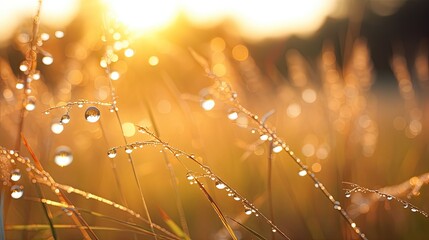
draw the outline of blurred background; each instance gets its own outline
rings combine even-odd
[[[371,201],[368,195],[356,193],[349,199],[344,196],[344,182],[352,182],[373,189],[397,185],[429,171],[428,120],[429,63],[428,42],[429,2],[413,0],[321,1],[312,0],[290,1],[213,1],[175,0],[155,1],[108,0],[92,1],[66,0],[43,0],[40,15],[38,66],[40,79],[31,83],[35,110],[24,112],[23,133],[41,163],[57,182],[75,187],[125,205],[144,216],[144,210],[130,164],[125,153],[119,150],[116,158],[108,159],[108,148],[124,145],[122,133],[129,142],[148,140],[147,136],[137,132],[134,124],[148,127],[171,145],[193,154],[210,167],[221,178],[256,206],[292,239],[356,239],[339,215],[308,178],[298,176],[299,168],[283,151],[270,159],[269,143],[263,141],[251,130],[257,127],[243,113],[229,119],[230,106],[214,98],[214,104],[204,104],[213,98],[212,81],[190,53],[191,48],[206,59],[213,73],[231,83],[243,105],[256,114],[269,117],[267,122],[291,147],[344,206],[369,239],[427,239],[429,220],[393,201]],[[219,219],[197,186],[188,184],[186,170],[173,156],[167,156],[178,180],[177,195],[161,148],[147,147],[133,152],[136,169],[153,222],[168,228],[160,213],[161,208],[179,225],[179,212],[175,199],[180,195],[191,239],[229,239]],[[38,0],[0,1],[0,145],[13,150],[19,140],[20,113],[25,96],[20,85],[26,76],[20,70],[32,32],[33,17],[37,12]],[[39,224],[48,224],[40,203],[30,200],[38,196],[37,190],[26,175],[25,166],[18,166],[23,174],[18,184],[24,186],[24,195],[18,199],[9,199],[4,209],[6,226]],[[257,217],[245,215],[243,207],[207,181],[207,189],[226,215],[238,220],[267,238],[281,239],[280,235],[272,235],[270,226]],[[108,107],[98,106],[101,118],[95,124],[85,120],[85,108],[53,109],[48,116],[43,112],[49,108],[80,100],[112,102],[109,77],[116,91],[121,125]],[[124,220],[132,220],[130,216],[110,206],[77,195],[67,194],[73,205]],[[50,239],[50,230],[6,230],[6,239]],[[100,239],[152,239],[127,232],[100,230],[95,232]],[[423,187],[420,195],[406,200],[429,212],[427,188]],[[81,213],[91,226],[122,227],[105,219]],[[55,224],[74,224],[62,209],[51,207]],[[82,238],[77,229],[57,229],[58,239]],[[107,44],[114,51],[110,74],[106,74],[103,58]],[[255,239],[246,229],[233,224],[239,239]],[[56,199],[48,187],[41,187],[47,198]],[[70,123],[58,124],[66,112],[70,117]],[[31,157],[25,146],[18,149],[22,155]],[[182,159],[185,165],[194,166],[188,159]],[[270,178],[273,196],[268,193]]]

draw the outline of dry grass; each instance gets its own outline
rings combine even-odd
[[[155,39],[134,39],[112,19],[105,19],[97,13],[89,21],[84,15],[67,29],[65,39],[54,39],[43,43],[43,52],[38,37],[42,31],[53,31],[38,25],[38,12],[33,20],[29,42],[11,42],[1,53],[12,52],[0,58],[1,89],[0,108],[1,131],[0,144],[0,159],[2,186],[2,233],[8,239],[240,239],[405,239],[424,239],[427,234],[427,192],[424,187],[428,182],[427,80],[427,53],[416,55],[416,59],[406,59],[400,44],[395,46],[391,66],[399,85],[381,83],[383,79],[376,79],[377,69],[373,69],[369,47],[363,38],[356,38],[349,50],[349,57],[341,69],[335,46],[326,39],[317,59],[308,59],[295,49],[282,52],[281,66],[268,62],[262,63],[245,52],[253,49],[226,33],[195,34],[192,39],[185,36],[160,35]],[[117,41],[128,41],[137,54],[131,58],[124,57],[124,49],[113,48]],[[60,154],[63,159],[73,157],[73,163],[59,168],[53,159]],[[55,57],[52,66],[45,66],[38,62],[43,54]],[[63,128],[58,135],[51,132],[53,122]],[[156,65],[145,62],[153,55],[161,60]],[[68,146],[72,153],[55,151],[62,145]],[[116,41],[113,36],[118,31],[123,37]],[[410,68],[407,61],[416,63],[414,70]],[[30,110],[34,96],[36,109]],[[419,48],[423,51],[428,47],[424,43]]]

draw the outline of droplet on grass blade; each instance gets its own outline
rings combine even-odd
[[[60,122],[60,123],[65,124],[69,123],[70,121],[70,116],[67,114],[65,114],[61,117]]]
[[[87,110],[85,112],[85,119],[89,122],[94,123],[98,121],[100,117],[100,112],[98,108],[92,106],[92,107],[87,108]]]
[[[232,120],[236,120],[238,117],[238,113],[235,109],[231,109],[230,111],[229,109],[228,115],[228,119]]]
[[[107,154],[109,158],[115,158],[117,154],[117,153],[116,149],[110,149]]]
[[[73,161],[73,156],[70,148],[66,146],[59,146],[56,150],[54,160],[57,165],[62,167],[67,166]]]
[[[215,188],[222,189],[223,189],[227,186],[222,182],[218,181],[219,182],[216,182],[215,186],[217,187]]]
[[[15,182],[19,180],[20,180],[21,176],[21,174],[20,169],[16,169],[12,170],[11,174],[10,179]]]
[[[24,106],[27,111],[33,111],[36,107],[36,98],[33,96],[28,96],[26,99],[25,104]]]
[[[15,199],[18,199],[22,197],[23,195],[23,186],[17,185],[13,185],[11,188],[11,197]]]

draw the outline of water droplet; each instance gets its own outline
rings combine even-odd
[[[351,223],[351,227],[354,228],[356,227],[356,223],[352,222],[354,223]]]
[[[201,102],[201,105],[204,110],[208,111],[212,110],[215,106],[215,102],[211,95],[209,94],[205,96],[204,96]]]
[[[21,176],[21,174],[20,169],[14,169],[13,171],[12,169],[10,180],[11,178],[11,180],[16,182],[16,181],[20,180]]]
[[[345,197],[348,198],[352,195],[351,194],[348,190],[345,194]]]
[[[42,58],[42,62],[46,65],[50,65],[52,64],[54,60],[52,56],[45,56]]]
[[[314,184],[315,188],[319,188],[319,185],[320,184],[316,183]]]
[[[237,110],[233,109],[231,109],[230,111],[229,109],[228,118],[228,119],[232,120],[236,120],[238,118],[238,114]]]
[[[235,196],[232,198],[236,201],[240,201],[242,199],[238,196],[236,195],[232,195]]]
[[[132,153],[133,149],[131,146],[126,146],[125,148],[125,152],[128,154]]]
[[[32,75],[32,79],[37,80],[39,80],[41,76],[40,73],[40,71],[36,70]]]
[[[227,186],[222,182],[219,181],[215,183],[216,188],[221,189],[223,189]]]
[[[414,208],[411,208],[411,211],[414,212],[418,212],[418,209]]]
[[[56,134],[60,134],[64,129],[64,126],[60,123],[54,122],[51,126],[51,131]]]
[[[245,214],[247,215],[251,215],[252,214],[252,210],[250,209],[245,209]]]
[[[64,35],[65,35],[63,31],[57,30],[57,32],[56,30],[54,34],[55,36],[55,37],[59,39],[64,37]]]
[[[109,76],[111,80],[114,80],[115,81],[119,79],[120,77],[120,76],[119,72],[115,71],[112,71]]]
[[[404,203],[403,208],[408,208],[408,203]]]
[[[342,209],[340,203],[337,201],[335,201],[334,204],[334,209],[337,210],[341,210]]]
[[[15,199],[18,199],[22,197],[23,195],[23,186],[17,185],[13,185],[11,188],[11,197]]]
[[[70,122],[70,116],[67,114],[65,114],[61,117],[60,121],[62,124],[66,124]]]
[[[277,229],[273,228],[272,229],[271,231],[274,233],[277,232]]]
[[[116,149],[110,149],[108,152],[108,157],[111,158],[115,158],[117,154],[117,153]]]
[[[195,179],[194,175],[192,173],[188,173],[186,176],[189,181],[190,179],[190,181]]]
[[[28,70],[29,69],[29,65],[27,61],[24,61],[20,64],[19,69],[23,72],[24,72]]]
[[[262,134],[260,137],[260,140],[265,141],[270,137],[266,134]]]
[[[388,195],[387,197],[387,201],[388,199],[389,201],[393,199],[393,196]]]
[[[66,146],[59,146],[56,150],[54,160],[57,165],[62,167],[67,166],[73,161],[73,156],[70,148]]]
[[[274,153],[278,153],[282,151],[282,149],[283,149],[281,145],[274,145],[272,150]]]
[[[100,112],[98,108],[92,106],[92,107],[87,108],[87,110],[85,112],[85,119],[89,122],[94,123],[98,121],[100,117]]]
[[[19,90],[24,88],[24,82],[22,81],[18,81],[15,86],[17,90],[18,89]]]
[[[85,104],[81,101],[80,100],[77,104],[78,108],[82,108],[84,105]]]
[[[307,170],[303,169],[301,170],[300,170],[298,174],[299,176],[303,176],[307,175]]]
[[[48,110],[44,112],[45,115],[49,115],[50,113],[50,111]]]
[[[36,107],[36,98],[33,96],[28,96],[26,99],[25,104],[25,106],[24,104],[26,110],[29,111],[33,111]]]

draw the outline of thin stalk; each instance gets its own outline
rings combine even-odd
[[[43,209],[45,215],[49,223],[51,234],[52,232],[52,238],[55,240],[57,240],[57,237],[54,225],[52,219],[52,214],[48,208],[47,207],[45,203],[41,202]],[[44,198],[44,195],[39,185],[40,184],[36,184],[36,188],[37,192],[40,197],[40,198]]]
[[[167,169],[169,170],[170,178],[176,198],[176,205],[179,215],[180,222],[183,230],[187,235],[188,236],[190,236],[189,230],[185,216],[185,213],[183,208],[183,204],[179,193],[177,177],[171,163],[168,158],[164,150],[161,150],[163,154],[163,157],[166,163]],[[153,112],[146,98],[144,98],[144,102],[154,129],[154,132],[156,136],[160,137],[160,134],[154,117]]]
[[[1,191],[0,200],[0,239],[5,239],[5,226],[4,219],[5,215],[4,211],[5,193],[5,187],[2,187]]]
[[[274,216],[273,202],[272,193],[272,166],[273,156],[273,152],[272,147],[273,149],[273,143],[271,142],[269,146],[268,161],[268,165],[267,182],[268,202],[268,203],[270,218],[275,225]],[[272,239],[274,240],[275,238],[275,233],[271,231]]]
[[[154,225],[151,219],[151,218],[142,189],[142,187],[138,178],[138,177],[133,159],[131,154],[127,152],[128,159],[131,165],[133,173],[133,176],[137,185],[144,210],[150,225],[151,230],[154,235],[155,240],[157,239],[157,236],[155,232]],[[121,133],[122,136],[125,144],[126,144],[127,146],[128,142],[123,132],[122,121],[119,114],[119,110],[116,105],[117,103],[116,99],[117,99],[116,93],[111,79],[110,78],[111,68],[110,70],[111,65],[110,60],[106,54],[107,63],[106,72],[107,76],[109,79],[109,86],[111,94],[112,102],[113,105],[112,110],[113,108],[118,123],[120,127]],[[105,20],[105,33],[108,33],[107,20]],[[105,34],[105,35],[107,39],[108,34]]]
[[[122,204],[128,208],[128,205],[123,191],[122,186],[120,182],[119,175],[117,171],[116,164],[115,160],[113,158],[109,158],[110,160],[112,172],[113,172],[116,185],[119,191],[122,203]],[[107,138],[102,124],[101,125],[101,121],[98,121],[100,127],[102,131],[103,138],[107,146],[110,146]]]

